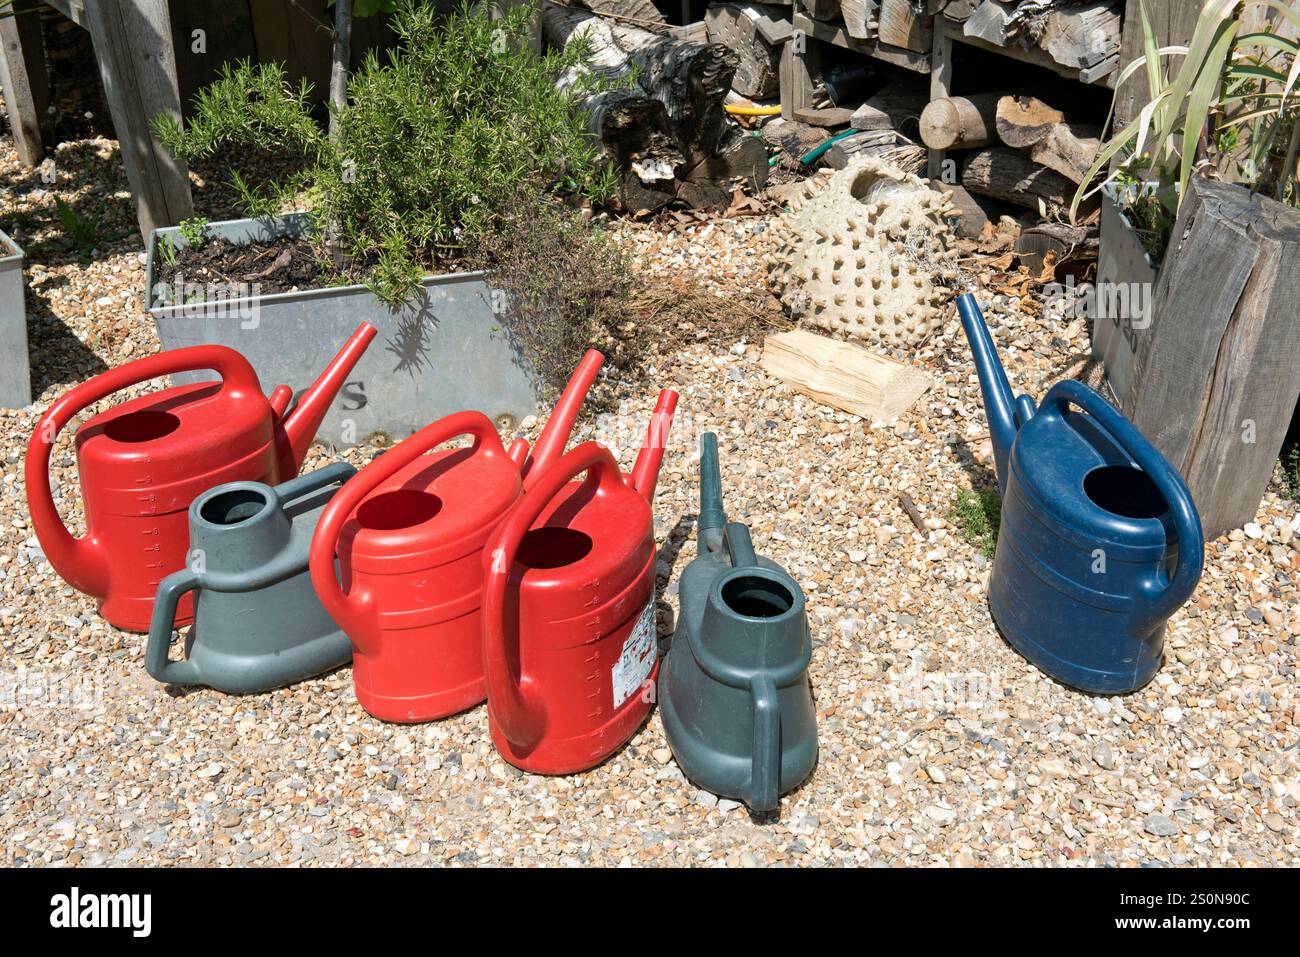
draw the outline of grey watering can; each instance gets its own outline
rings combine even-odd
[[[777,808],[779,797],[802,783],[812,771],[818,754],[815,710],[808,673],[812,647],[802,589],[776,562],[755,555],[747,525],[727,522],[723,512],[716,435],[704,433],[701,456],[701,505],[698,523],[698,556],[680,576],[680,621],[659,682],[659,699],[665,734],[681,770],[695,784],[718,795],[742,800],[756,813]]]
[[[246,480],[216,486],[197,498],[189,509],[190,539],[187,568],[164,578],[158,589],[146,652],[146,668],[155,679],[177,685],[204,685],[233,694],[271,690],[327,671],[351,661],[351,643],[318,601],[308,571],[308,550],[319,516],[340,486],[357,471],[347,463],[337,463],[274,487]],[[190,590],[196,591],[194,622],[186,638],[184,659],[169,660],[168,651],[179,600]]]

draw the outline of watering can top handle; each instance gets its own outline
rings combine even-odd
[[[287,481],[273,487],[274,496],[282,506],[300,497],[336,483],[344,483],[357,474],[357,469],[347,462],[336,462],[304,475]]]
[[[480,411],[464,411],[447,416],[423,428],[365,466],[336,493],[320,517],[310,547],[310,564],[313,583],[319,597],[326,608],[337,619],[347,616],[350,598],[343,592],[334,571],[334,557],[345,522],[356,507],[384,481],[437,446],[461,435],[474,436],[473,455],[486,447],[488,454],[506,454],[494,424]]]
[[[1136,427],[1094,390],[1076,380],[1063,380],[1051,388],[1041,405],[1052,408],[1061,415],[1069,404],[1074,404],[1095,418],[1156,484],[1169,505],[1178,537],[1179,554],[1178,565],[1160,599],[1162,612],[1167,601],[1170,612],[1187,599],[1199,578],[1203,557],[1203,534],[1197,510],[1183,479]]]
[[[52,539],[51,562],[56,562],[66,552],[66,564],[83,565],[88,553],[81,544],[87,539],[75,539],[67,530],[54,504],[49,481],[48,467],[56,436],[77,413],[112,394],[130,386],[161,376],[187,371],[213,369],[223,380],[222,391],[229,387],[260,394],[261,387],[254,369],[241,354],[227,347],[216,345],[201,345],[158,353],[116,367],[70,389],[54,402],[37,423],[30,440],[25,466],[29,506],[38,534]],[[106,572],[82,567],[73,569],[65,577],[86,580],[102,577]],[[84,549],[73,556],[73,549]]]
[[[505,595],[511,569],[522,540],[548,503],[574,478],[584,472],[604,491],[625,487],[618,466],[608,449],[594,441],[588,441],[571,450],[540,476],[499,527],[487,546],[490,560],[483,587],[482,615],[485,670],[494,713],[504,733],[516,745],[525,747],[534,742],[540,733],[542,720],[538,709],[528,698],[529,679],[521,672],[516,683],[506,662],[504,617]]]

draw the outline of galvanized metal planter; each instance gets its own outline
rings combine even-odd
[[[253,280],[247,288],[211,290],[202,277],[182,277],[177,289],[156,288],[160,241],[166,238],[183,248],[186,244],[177,227],[156,230],[150,239],[145,292],[165,350],[209,342],[233,347],[249,359],[263,382],[309,382],[314,374],[320,348],[301,347],[314,343],[343,341],[363,319],[379,328],[379,339],[357,365],[319,429],[316,437],[335,447],[353,446],[379,434],[398,441],[440,417],[465,409],[478,409],[506,428],[536,411],[538,398],[534,374],[494,312],[495,294],[482,272],[427,276],[417,296],[393,311],[360,284],[260,295]],[[208,225],[207,236],[242,243],[302,235],[311,227],[310,213],[296,213],[272,219],[223,221]],[[181,384],[211,377],[205,373],[188,373],[173,378]],[[156,305],[159,292],[167,304]]]
[[[1103,187],[1104,196],[1101,207],[1098,279],[1094,297],[1098,313],[1093,318],[1092,347],[1094,356],[1103,362],[1110,387],[1126,411],[1130,411],[1128,401],[1133,385],[1133,372],[1136,337],[1150,323],[1153,292],[1159,268],[1147,254],[1123,209],[1129,194],[1125,188],[1112,183]],[[1136,301],[1142,308],[1131,308]],[[1125,304],[1123,308],[1116,308],[1117,303]]]
[[[0,408],[21,408],[31,404],[30,379],[25,310],[23,264],[25,253],[8,235],[0,230]]]

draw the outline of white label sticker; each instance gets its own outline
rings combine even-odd
[[[626,640],[619,658],[611,670],[614,707],[615,711],[640,689],[651,672],[656,660],[656,629],[655,598],[654,593],[640,614],[630,635]]]

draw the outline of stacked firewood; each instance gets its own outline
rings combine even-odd
[[[1026,50],[1040,50],[1056,64],[1078,72],[1081,79],[1088,83],[1114,71],[1119,62],[1124,0],[949,0],[942,12],[947,20],[959,24],[965,36],[1003,47],[1017,46]]]
[[[1066,222],[1074,196],[1099,152],[1099,129],[1071,121],[1060,111],[1030,94],[990,94],[934,99],[922,112],[920,132],[923,142],[934,150],[967,150],[960,158],[960,199],[968,205],[976,200],[969,193],[1032,210],[1050,222]],[[1089,218],[1095,206],[1095,200],[1082,205],[1081,219]]]

